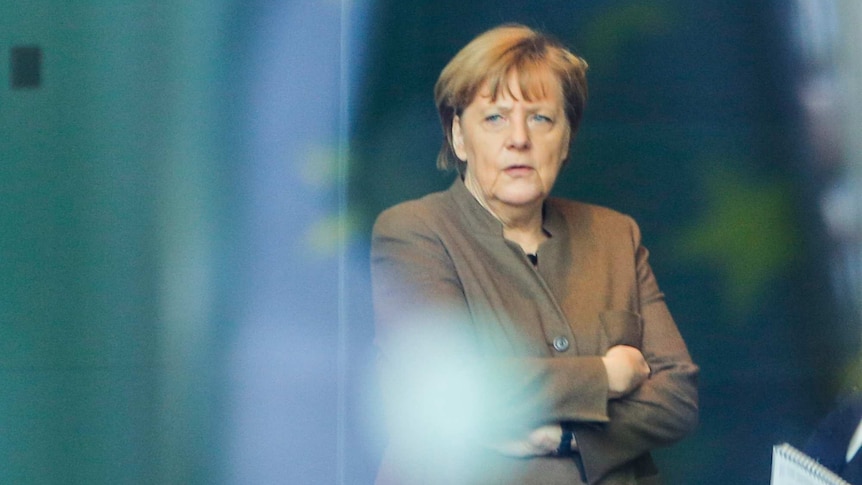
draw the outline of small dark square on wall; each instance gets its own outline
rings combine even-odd
[[[10,76],[11,78],[11,87],[14,89],[36,88],[40,86],[42,79],[41,69],[42,59],[42,53],[40,48],[36,46],[16,46],[11,49],[10,63],[11,62]]]

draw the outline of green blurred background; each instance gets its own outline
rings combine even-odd
[[[657,276],[695,361],[701,365],[701,426],[692,437],[657,454],[668,484],[768,484],[772,445],[785,440],[800,446],[839,396],[859,386],[860,304],[860,91],[862,58],[855,52],[862,9],[854,0],[812,1],[674,0],[406,1],[80,1],[23,0],[0,3],[0,63],[10,79],[0,86],[0,483],[371,483],[383,443],[375,394],[367,251],[371,223],[382,208],[449,186],[452,175],[437,172],[433,164],[441,138],[432,97],[433,82],[449,58],[477,33],[503,22],[524,22],[560,37],[590,63],[590,102],[570,160],[555,189],[558,195],[599,203],[630,214],[640,222]],[[20,47],[38,47],[40,80],[33,87],[15,84],[33,69],[15,64]]]

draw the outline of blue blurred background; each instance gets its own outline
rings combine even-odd
[[[784,441],[800,446],[840,395],[859,387],[862,279],[862,57],[859,53],[862,6],[854,0],[677,0],[397,1],[393,0],[193,1],[21,0],[0,5],[0,112],[0,483],[364,484],[372,482],[383,443],[375,389],[367,251],[370,227],[380,209],[448,186],[452,177],[433,167],[441,137],[432,98],[433,82],[449,58],[477,33],[503,22],[523,22],[558,36],[589,62],[591,98],[572,156],[555,189],[559,195],[600,203],[630,214],[640,222],[661,287],[694,358],[701,366],[701,428],[686,441],[657,453],[669,484],[766,484],[773,444]]]

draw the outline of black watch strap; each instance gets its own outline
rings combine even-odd
[[[574,438],[573,431],[570,426],[565,423],[561,423],[562,431],[561,441],[556,451],[556,456],[568,456],[572,454],[572,442]]]

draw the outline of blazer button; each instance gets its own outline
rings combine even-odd
[[[569,342],[567,338],[563,336],[557,336],[553,341],[553,346],[558,352],[562,352],[566,351],[569,347]]]

